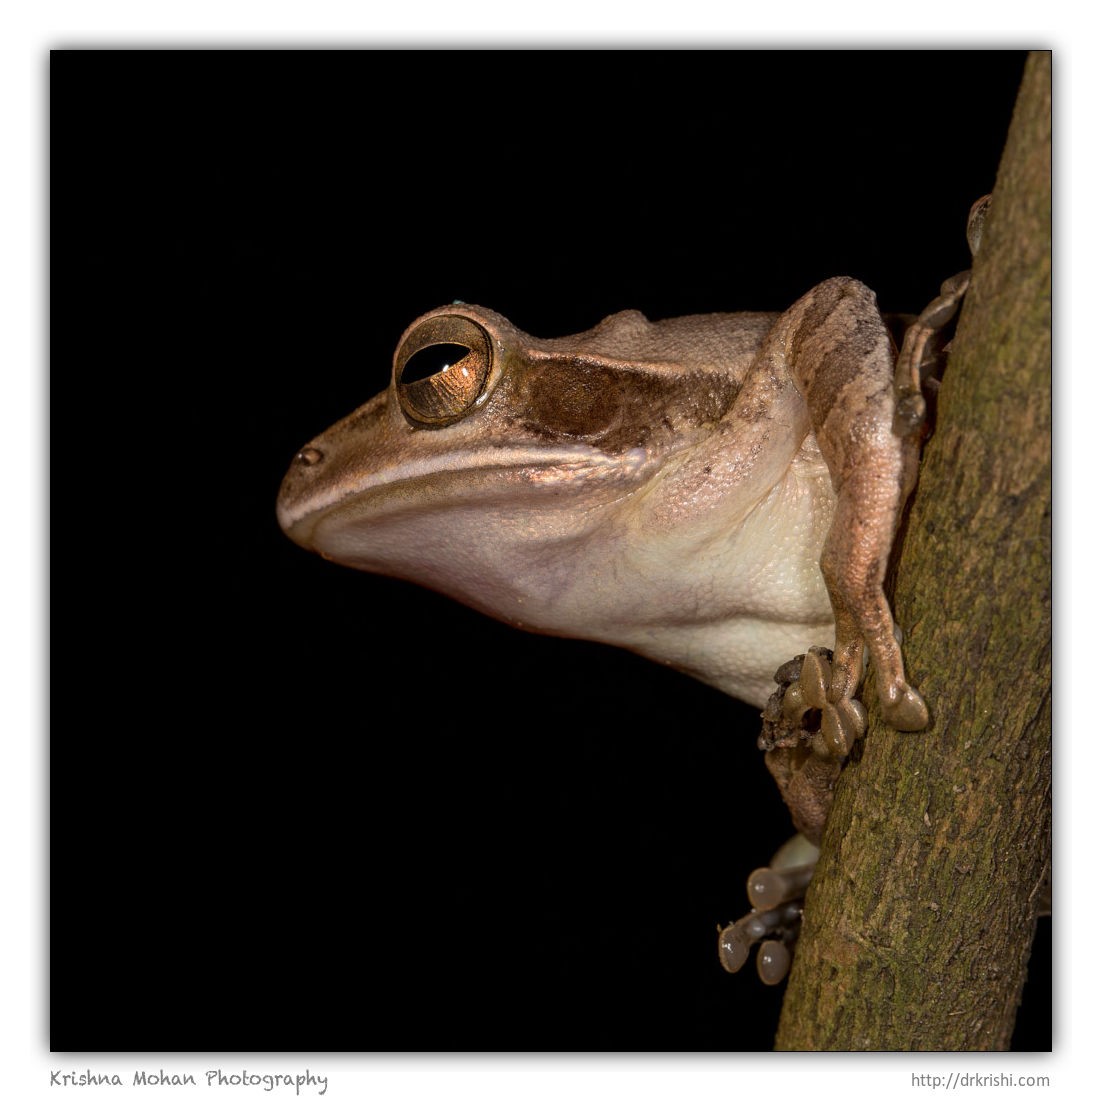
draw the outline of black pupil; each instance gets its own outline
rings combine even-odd
[[[451,343],[442,343],[423,348],[412,355],[406,362],[401,374],[401,383],[410,384],[430,377],[457,363],[469,354],[470,349],[463,345]]]

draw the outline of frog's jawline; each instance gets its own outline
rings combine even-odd
[[[518,484],[522,483],[532,496],[542,498],[589,478],[604,488],[616,484],[619,498],[632,491],[649,478],[651,472],[644,449],[633,449],[615,457],[589,445],[579,444],[556,448],[502,448],[500,463],[472,462],[461,453],[443,455],[371,476],[357,487],[333,486],[333,500],[296,517],[288,507],[280,512],[280,522],[294,541],[311,550],[323,550],[315,545],[315,535],[327,520],[357,516],[367,523],[371,519],[390,520],[403,511],[426,511],[425,488],[432,489],[442,509],[470,504],[471,495],[485,500],[487,483],[497,476],[508,493],[502,498],[516,506]]]

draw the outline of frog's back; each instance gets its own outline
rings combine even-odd
[[[607,317],[591,330],[567,337],[533,341],[533,346],[548,352],[570,349],[573,353],[586,353],[626,363],[667,366],[672,370],[716,372],[739,379],[745,377],[757,352],[779,315],[775,313],[751,312],[697,314],[652,321],[638,310],[625,310]]]

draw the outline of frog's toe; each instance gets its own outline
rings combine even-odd
[[[743,967],[754,944],[761,941],[757,957],[757,971],[762,982],[771,985],[779,983],[787,974],[791,960],[791,947],[798,936],[802,915],[803,897],[813,874],[820,850],[804,836],[796,835],[777,851],[769,866],[754,870],[747,879],[747,891],[752,911],[721,929],[719,939],[719,956],[724,970],[734,973]]]
[[[731,974],[739,972],[748,958],[750,949],[754,940],[752,934],[741,923],[733,922],[719,930],[719,959],[724,970]]]
[[[924,729],[929,724],[929,712],[922,697],[904,682],[901,686],[891,686],[887,692],[881,692],[881,711],[886,722],[896,729],[902,731],[916,731]]]
[[[778,984],[785,978],[789,971],[791,963],[791,953],[786,943],[782,940],[771,939],[763,942],[759,949],[757,960],[757,970],[759,977],[764,984],[772,986]]]
[[[808,843],[815,857],[805,863],[780,868],[776,864],[753,870],[747,881],[747,894],[752,907],[758,911],[767,911],[775,909],[785,903],[802,898],[813,874],[819,850]]]
[[[759,976],[765,984],[777,984],[787,973],[791,957],[789,947],[797,938],[802,915],[801,902],[793,901],[767,911],[753,911],[723,928],[719,935],[719,956],[723,968],[730,973],[738,972],[745,963],[754,944],[761,941],[757,964]]]
[[[918,431],[925,423],[927,414],[926,403],[921,394],[911,390],[905,390],[898,398],[893,417],[892,431],[898,436],[907,437]]]
[[[862,705],[845,697],[833,703],[830,699],[832,652],[824,648],[811,648],[807,654],[785,664],[777,673],[778,688],[766,703],[758,746],[764,752],[767,767],[774,778],[791,813],[795,827],[816,842],[820,836],[833,798],[833,788],[849,749],[864,730],[866,720]]]
[[[867,717],[864,707],[857,701],[851,698],[845,698],[835,702],[827,702],[822,710],[820,730],[812,740],[812,748],[819,757],[846,758],[854,743],[866,731]]]
[[[825,652],[819,648],[811,648],[804,657],[798,680],[791,684],[785,693],[783,709],[784,718],[794,726],[798,726],[810,710],[815,709],[821,710],[827,703],[828,688],[830,680],[830,652]]]
[[[852,698],[831,699],[830,685],[832,677],[833,653],[825,648],[810,648],[804,659],[798,678],[785,690],[782,711],[783,719],[793,727],[803,727],[809,730],[819,729],[810,738],[813,751],[821,758],[844,758],[867,727],[867,716],[862,705]]]

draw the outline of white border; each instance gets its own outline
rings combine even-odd
[[[398,3],[381,10],[367,2],[251,3],[232,0],[191,0],[185,3],[37,3],[6,10],[0,30],[0,111],[5,169],[0,175],[0,315],[3,436],[7,461],[0,679],[3,724],[3,938],[0,1094],[27,1100],[47,1096],[50,1069],[119,1071],[128,1085],[135,1069],[190,1071],[201,1081],[206,1068],[246,1066],[265,1072],[311,1069],[329,1075],[328,1098],[548,1098],[715,1099],[808,1089],[815,1097],[881,1098],[911,1086],[910,1075],[965,1071],[1051,1076],[1047,1097],[1074,1097],[1093,1080],[1099,953],[1077,930],[1098,919],[1097,858],[1087,844],[1100,830],[1086,811],[1098,803],[1099,739],[1081,687],[1094,683],[1092,630],[1099,617],[1094,571],[1099,492],[1094,481],[1102,354],[1091,327],[1099,304],[1098,70],[1093,20],[1082,3],[927,3],[889,15],[883,3],[678,4],[660,9],[590,0],[534,8],[506,3]],[[823,46],[848,45],[1049,47],[1055,49],[1056,166],[1057,666],[1056,717],[1057,913],[1055,1053],[1051,1056],[832,1056],[377,1058],[352,1057],[50,1057],[46,1048],[45,753],[45,496],[47,300],[43,226],[46,212],[44,67],[47,50],[68,45],[451,45],[494,44]],[[145,1088],[139,1097],[180,1097],[180,1088]],[[57,555],[57,571],[74,567],[68,547]],[[945,110],[966,110],[944,89]]]

